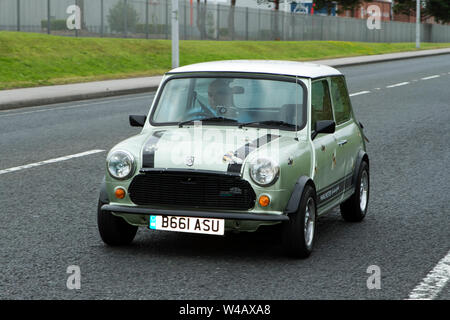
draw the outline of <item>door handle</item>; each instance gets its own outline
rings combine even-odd
[[[348,141],[349,140],[340,140],[338,143],[339,146],[341,146],[345,145]]]

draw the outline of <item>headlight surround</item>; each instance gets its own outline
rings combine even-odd
[[[117,150],[110,154],[107,160],[107,169],[110,175],[114,178],[120,180],[124,180],[128,178],[134,174],[135,168],[135,160],[133,156],[129,152],[121,150]]]
[[[280,169],[278,164],[273,160],[265,158],[259,158],[254,160],[250,163],[249,170],[250,175],[252,179],[257,185],[266,187],[271,185],[275,183],[279,176]]]

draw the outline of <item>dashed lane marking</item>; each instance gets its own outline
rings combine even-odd
[[[68,160],[76,158],[82,157],[93,154],[98,153],[105,151],[106,150],[95,149],[97,150],[92,150],[80,153],[69,155],[62,157],[47,160],[15,167],[0,170],[0,175],[3,174],[9,173],[31,168],[44,165],[47,164],[59,162]]]
[[[349,95],[350,97],[364,94],[370,93],[370,91],[360,91],[362,92],[358,92],[350,94]]]
[[[386,88],[390,88],[402,86],[409,84],[411,83],[409,82],[403,82],[395,84],[387,86],[386,87]]]
[[[442,290],[444,288],[450,277],[450,250],[445,257],[439,261],[437,265],[434,267],[422,281],[422,282],[413,289],[409,295],[408,300],[431,300],[437,297]]]
[[[421,80],[427,80],[431,79],[438,78],[441,76],[439,75],[434,75],[430,76],[421,78]]]

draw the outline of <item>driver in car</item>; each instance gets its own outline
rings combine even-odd
[[[210,108],[215,112],[217,117],[236,118],[238,115],[237,111],[234,106],[233,101],[233,93],[232,88],[230,88],[226,80],[222,79],[216,79],[209,84],[208,91],[208,100]]]

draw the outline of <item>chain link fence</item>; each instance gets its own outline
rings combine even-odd
[[[303,40],[328,40],[378,42],[415,42],[415,24],[399,22],[380,22],[381,29],[368,29],[367,20],[332,16],[309,15],[262,9],[235,7],[223,4],[198,3],[194,0],[192,6],[188,0],[180,0],[179,11],[180,40],[288,40],[292,41]],[[16,0],[0,0],[0,30],[10,30],[45,33],[68,36],[111,37],[170,39],[171,0]],[[450,25],[441,25],[421,24],[422,42],[450,42]],[[80,14],[81,26],[80,30],[69,30],[66,22],[71,13],[66,10],[72,5],[76,5],[82,10]]]

